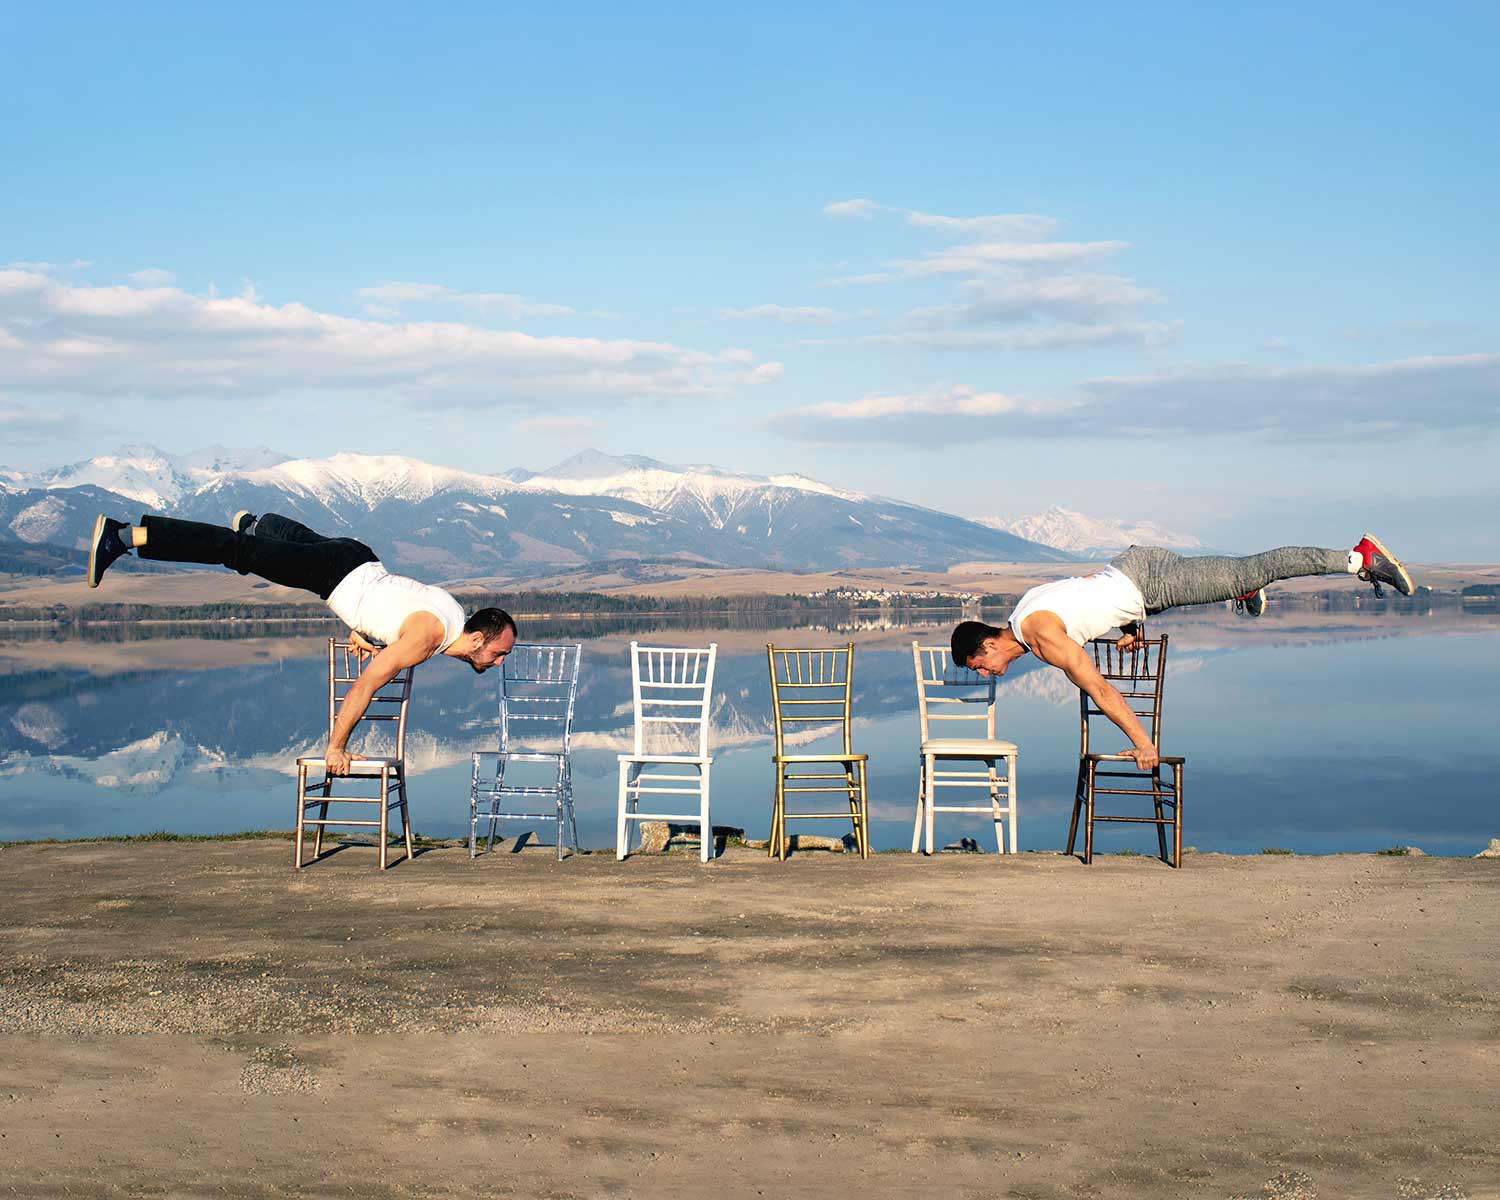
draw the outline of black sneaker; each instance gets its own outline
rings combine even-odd
[[[1234,602],[1236,611],[1244,615],[1254,618],[1259,618],[1265,612],[1267,599],[1265,589],[1261,588],[1236,598]]]
[[[240,510],[235,513],[230,522],[230,526],[236,533],[244,535],[253,533],[253,527],[258,519],[257,515],[247,510]]]
[[[96,518],[90,544],[88,566],[87,581],[89,588],[97,588],[102,575],[114,561],[128,552],[128,547],[122,535],[130,529],[129,523],[113,520],[100,513]]]
[[[1357,573],[1361,580],[1372,584],[1377,598],[1383,595],[1381,583],[1389,584],[1404,596],[1410,596],[1414,590],[1411,577],[1399,560],[1373,535],[1366,532],[1353,549],[1353,553],[1360,556],[1362,564]]]

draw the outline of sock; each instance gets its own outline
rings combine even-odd
[[[1363,568],[1364,564],[1363,555],[1357,551],[1351,550],[1348,556],[1347,565],[1346,569],[1348,573],[1357,574]]]
[[[121,549],[127,552],[133,550],[134,544],[132,539],[131,528],[128,524],[114,531],[114,535]]]

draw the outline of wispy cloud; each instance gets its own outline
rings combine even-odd
[[[768,303],[744,308],[729,308],[718,310],[717,317],[726,320],[764,320],[788,324],[830,324],[844,319],[844,315],[831,308],[811,306],[788,306]]]
[[[148,287],[165,286],[177,281],[174,272],[159,268],[146,268],[132,273],[128,276],[132,281],[140,285]]]
[[[915,329],[868,335],[852,340],[866,344],[904,345],[944,350],[966,350],[992,348],[1023,351],[1099,345],[1137,345],[1158,346],[1170,343],[1179,335],[1180,322],[1115,321],[1083,323],[1051,323],[1014,329],[953,329],[949,328]]]
[[[1060,436],[1212,436],[1251,434],[1335,442],[1428,432],[1469,431],[1484,437],[1500,432],[1500,354],[1408,359],[1376,364],[1269,367],[1230,364],[1198,367],[1174,373],[1094,379],[1055,399],[1034,400],[962,387],[923,395],[877,396],[805,407],[777,414],[770,420],[779,430],[809,441],[857,440],[936,445]]]
[[[664,342],[534,335],[449,321],[378,321],[319,311],[302,304],[271,305],[250,290],[234,298],[192,294],[178,287],[94,286],[65,282],[40,272],[0,270],[0,330],[6,340],[0,358],[0,387],[16,394],[92,397],[260,396],[352,389],[389,396],[419,398],[426,405],[482,403],[529,407],[563,397],[583,400],[711,395],[779,377],[780,364],[761,362],[750,352],[700,352]]]
[[[884,210],[882,206],[869,199],[857,198],[849,200],[832,202],[824,205],[822,211],[824,215],[837,220],[856,220],[873,218]]]
[[[1052,237],[1062,225],[1057,219],[1035,214],[996,214],[973,217],[948,216],[886,206],[862,198],[824,206],[829,216],[873,218],[882,214],[899,215],[909,227],[955,239],[956,243],[925,251],[920,257],[888,259],[875,271],[856,272],[818,281],[821,287],[885,284],[903,281],[952,279],[957,294],[953,302],[912,309],[891,329],[854,340],[954,349],[981,347],[1023,350],[1110,343],[1159,344],[1175,335],[1177,323],[1141,320],[1139,309],[1164,302],[1161,294],[1122,275],[1080,268],[1131,248],[1122,240],[1061,241]],[[996,328],[1023,324],[1037,326],[1026,330]]]
[[[534,316],[562,317],[575,315],[575,309],[565,305],[534,301],[514,293],[456,291],[440,284],[403,281],[386,281],[355,290],[366,312],[377,317],[398,316],[404,306],[414,304],[453,304],[512,319]]]
[[[4,269],[8,269],[56,274],[68,273],[89,268],[92,264],[89,260],[81,259],[75,259],[64,263],[56,263],[36,261],[14,261],[6,264]]]

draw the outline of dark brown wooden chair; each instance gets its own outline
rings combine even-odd
[[[1183,771],[1185,758],[1163,756],[1154,770],[1141,772],[1125,754],[1095,752],[1090,745],[1090,720],[1107,718],[1080,688],[1081,747],[1075,798],[1066,853],[1073,854],[1081,816],[1084,840],[1082,860],[1086,865],[1092,861],[1095,822],[1142,823],[1156,825],[1161,859],[1176,868],[1181,866]],[[1120,651],[1118,639],[1100,638],[1086,645],[1101,675],[1116,687],[1147,730],[1155,746],[1161,747],[1163,694],[1168,638],[1165,634],[1157,639],[1140,639],[1131,650]],[[1096,796],[1137,797],[1151,802],[1155,815],[1103,814],[1096,811]],[[1172,850],[1168,855],[1166,829],[1172,827]],[[1131,763],[1128,769],[1114,769],[1108,764]],[[1109,730],[1117,737],[1119,731],[1110,723]]]

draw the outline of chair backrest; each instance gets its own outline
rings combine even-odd
[[[570,754],[582,644],[517,644],[501,662],[500,693],[500,750],[514,750],[517,743],[532,746],[545,742],[560,742],[563,754]]]
[[[1163,693],[1168,641],[1168,634],[1158,638],[1138,640],[1133,649],[1121,652],[1118,638],[1094,639],[1085,645],[1101,675],[1115,686],[1131,709],[1141,720],[1153,743],[1160,749],[1161,741]],[[1089,728],[1091,718],[1104,716],[1087,694],[1080,689],[1081,721],[1081,753],[1089,754]]]
[[[369,722],[379,724],[390,723],[395,725],[395,757],[404,763],[405,751],[405,738],[414,667],[406,667],[376,691],[355,730]],[[330,737],[345,699],[369,661],[361,658],[352,642],[330,638],[328,648],[328,720]]]
[[[713,681],[717,650],[717,642],[705,647],[667,647],[643,646],[633,640],[630,644],[634,716],[634,754],[647,754],[647,726],[656,726],[658,732],[696,734],[696,756],[707,758]]]
[[[996,679],[954,664],[949,646],[924,646],[913,640],[912,647],[918,692],[920,739],[926,741],[933,736],[956,737],[995,738]],[[944,728],[939,735],[931,731],[930,722],[966,723],[958,727]]]
[[[798,649],[781,649],[772,644],[767,645],[771,684],[776,754],[785,754],[785,738],[799,727],[840,725],[844,754],[852,753],[852,670],[854,642],[841,647]]]

